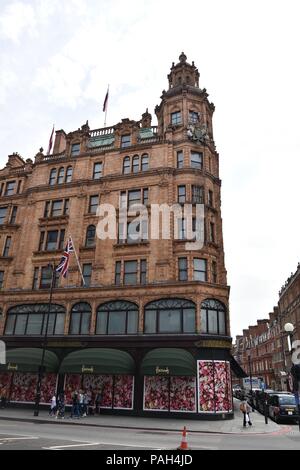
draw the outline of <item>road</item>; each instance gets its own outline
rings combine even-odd
[[[39,450],[43,449],[52,450],[100,450],[175,450],[181,443],[181,434],[177,431],[164,431],[132,429],[121,429],[109,427],[94,427],[78,425],[74,426],[52,423],[46,424],[37,422],[31,423],[0,420],[0,450]],[[279,433],[267,434],[247,434],[247,429],[241,434],[214,434],[195,432],[190,432],[187,437],[188,445],[192,450],[251,450],[255,449],[270,450],[300,450],[300,433],[297,426],[291,426],[290,431],[286,433],[287,427],[281,426]]]

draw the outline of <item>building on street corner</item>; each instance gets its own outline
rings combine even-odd
[[[23,159],[17,152],[9,156],[6,166],[0,172],[0,338],[7,344],[7,364],[0,367],[0,389],[6,389],[12,403],[34,403],[47,318],[51,277],[50,262],[58,266],[67,238],[71,233],[85,280],[83,285],[74,255],[70,259],[69,272],[66,279],[56,276],[49,319],[41,402],[47,404],[54,390],[65,391],[69,403],[73,390],[80,389],[102,392],[101,408],[104,412],[172,416],[187,414],[190,418],[232,418],[231,370],[241,372],[231,355],[229,296],[224,260],[219,169],[219,157],[214,143],[212,119],[214,108],[205,89],[199,87],[199,73],[194,63],[189,64],[183,52],[177,64],[173,63],[168,78],[169,85],[155,109],[157,125],[152,125],[152,115],[146,109],[140,120],[123,119],[114,126],[92,130],[87,122],[77,130],[67,133],[63,130],[56,131],[53,153],[46,155],[41,147],[34,159]],[[194,219],[196,204],[204,205],[204,246],[199,249],[187,249],[187,228],[184,221],[178,224],[178,237],[173,236],[168,239],[151,239],[149,221],[134,230],[130,213],[126,224],[119,223],[114,238],[98,239],[99,205],[108,203],[115,208],[117,216],[121,210],[120,201],[125,201],[126,208],[138,203],[148,208],[155,204],[191,205]]]

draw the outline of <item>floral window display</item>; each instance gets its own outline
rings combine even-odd
[[[71,405],[72,401],[72,396],[74,392],[80,390],[81,388],[81,375],[79,374],[66,374],[65,377],[65,389],[66,403]]]
[[[20,402],[35,402],[36,396],[36,391],[38,379],[38,373],[30,373],[16,372],[13,376],[10,398],[11,401]],[[48,404],[51,399],[51,395],[56,392],[57,377],[56,374],[47,374],[43,379],[41,387],[41,398],[40,402]]]
[[[8,396],[10,389],[11,380],[12,374],[8,372],[3,372],[5,373],[0,373],[0,393],[5,391],[6,392],[6,396]]]
[[[232,411],[231,384],[230,366],[228,361],[198,361],[198,400],[199,412],[215,413],[222,412],[228,412]]]
[[[112,408],[113,383],[113,375],[95,375],[85,375],[83,381],[83,390],[90,390],[94,392],[100,389],[101,395],[101,408]]]
[[[196,378],[187,376],[175,376],[171,377],[155,376],[145,376],[144,381],[144,410],[162,411],[183,412],[196,412]]]
[[[114,401],[113,405],[114,409],[133,409],[133,399],[134,381],[134,377],[129,375],[121,375],[115,376],[114,391]]]

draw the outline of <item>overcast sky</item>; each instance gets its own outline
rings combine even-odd
[[[42,145],[46,149],[52,125],[67,132],[77,129],[88,119],[91,128],[103,127],[102,106],[108,83],[110,87],[107,125],[112,125],[126,117],[138,120],[147,107],[153,115],[163,89],[167,89],[167,75],[173,61],[177,62],[179,54],[184,50],[190,63],[193,59],[200,72],[200,88],[205,87],[216,107],[214,119],[214,135],[220,158],[220,176],[222,180],[222,213],[224,228],[225,258],[231,292],[231,322],[233,335],[267,315],[277,303],[279,289],[300,260],[299,182],[300,168],[299,115],[300,108],[299,23],[299,1],[235,0],[192,0],[188,2],[173,0],[0,0],[0,167],[5,165],[9,153],[18,152],[25,158],[33,158]]]

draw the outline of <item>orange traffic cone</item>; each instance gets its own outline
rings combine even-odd
[[[186,427],[184,426],[182,434],[182,438],[181,442],[180,447],[177,448],[177,450],[189,450],[187,440],[186,434],[187,436]]]

